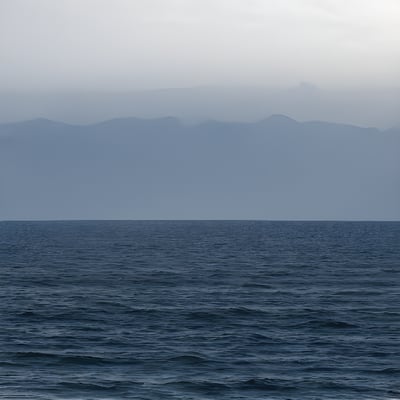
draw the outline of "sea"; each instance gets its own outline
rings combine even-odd
[[[400,222],[175,221],[98,221],[20,222],[2,221],[0,225],[0,398],[28,400],[79,399],[203,400],[270,399],[282,400],[359,399],[400,399]]]

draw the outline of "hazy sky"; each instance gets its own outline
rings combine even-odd
[[[105,90],[127,90],[166,87],[180,87],[204,85],[292,85],[305,80],[324,87],[342,86],[400,87],[400,0],[394,0],[0,0],[0,91]]]

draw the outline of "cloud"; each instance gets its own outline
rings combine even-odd
[[[321,86],[350,85],[398,85],[400,78],[400,28],[397,20],[400,13],[400,2],[393,0],[282,0],[278,2],[268,0],[2,0],[0,7],[0,42],[2,69],[0,80],[0,90],[52,90],[85,89],[127,90],[141,88],[219,84],[293,84],[303,80],[315,82]]]

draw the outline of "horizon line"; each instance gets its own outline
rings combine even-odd
[[[136,219],[114,218],[107,219],[107,218],[100,219],[62,218],[60,219],[4,219],[0,220],[0,223],[9,222],[345,222],[389,222],[400,223],[400,219],[265,219],[257,218],[235,219],[218,219],[214,218],[210,219],[196,218],[188,219],[184,218],[180,219],[172,219],[168,218],[162,219]]]

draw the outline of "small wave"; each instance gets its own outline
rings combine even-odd
[[[67,355],[63,354],[51,353],[39,352],[31,351],[29,352],[19,352],[13,355],[16,359],[28,359],[47,360],[58,364],[68,364],[91,365],[96,365],[104,362],[105,358],[86,355]]]
[[[129,307],[125,312],[128,314],[154,314],[162,312],[160,309],[153,308]],[[163,312],[165,312],[164,310]]]
[[[105,384],[95,383],[73,382],[60,382],[60,385],[65,387],[69,389],[86,390],[94,391],[114,390],[118,388],[118,385],[114,384],[115,383]]]
[[[60,362],[69,364],[90,365],[96,365],[101,364],[105,362],[105,359],[101,357],[90,356],[86,356],[78,355],[74,356],[70,355],[72,356],[64,356],[60,357]]]
[[[324,327],[333,328],[356,328],[359,327],[355,324],[350,323],[342,321],[323,321],[320,325]]]
[[[356,386],[349,383],[334,381],[324,381],[320,382],[316,382],[312,384],[324,390],[333,391],[342,391],[346,390],[346,391],[350,390],[358,393],[362,393],[370,390],[370,389],[366,387]]]
[[[194,355],[182,355],[178,356],[172,357],[166,360],[169,362],[177,362],[187,364],[200,364],[208,362],[208,360],[200,356]]]
[[[187,381],[181,380],[183,381],[172,381],[164,383],[165,386],[170,386],[186,390],[207,394],[212,393],[218,393],[230,390],[232,388],[228,385],[223,383],[218,382],[206,381]]]
[[[233,386],[241,390],[255,390],[266,391],[264,390],[273,391],[288,391],[295,390],[297,387],[290,386],[289,382],[284,380],[280,380],[264,378],[252,378],[236,384]]]
[[[29,351],[25,352],[18,352],[14,354],[14,357],[19,358],[39,358],[50,357],[48,358],[54,357],[58,357],[58,355],[50,353],[46,353],[33,351]]]
[[[308,321],[293,325],[293,327],[300,327],[321,328],[327,328],[342,329],[355,328],[359,327],[357,325],[342,321],[330,320],[310,320]]]
[[[12,362],[13,361],[0,361],[0,367],[17,367],[24,366],[24,364]]]
[[[16,316],[19,317],[31,318],[32,317],[39,317],[41,316],[33,311],[22,311],[24,312],[17,313]]]
[[[269,284],[255,283],[245,283],[241,286],[244,288],[256,288],[269,289],[273,287]]]
[[[400,374],[400,368],[390,367],[379,370],[371,371],[373,373],[384,374],[391,375],[395,375]]]
[[[211,320],[236,317],[256,316],[258,315],[268,313],[264,309],[252,308],[241,306],[236,307],[218,308],[211,310],[199,310],[193,311],[187,314],[187,317],[191,319],[207,320]]]
[[[15,314],[15,317],[19,318],[30,319],[37,321],[44,321],[42,322],[51,321],[58,321],[62,322],[66,321],[70,322],[71,321],[85,321],[102,322],[102,319],[93,317],[87,315],[84,310],[69,311],[48,313],[38,312],[29,310],[27,311],[23,311]]]
[[[192,311],[187,314],[187,318],[192,320],[207,321],[214,321],[219,320],[224,317],[223,315],[219,315],[219,314],[215,312],[205,311]]]
[[[273,338],[269,336],[259,333],[254,333],[250,336],[252,340],[261,341],[263,342],[268,341],[272,343],[275,343],[279,341],[279,339],[275,338]]]
[[[226,313],[230,315],[237,316],[257,315],[266,313],[266,311],[261,309],[256,308],[242,307],[233,307],[222,310],[225,315]]]

